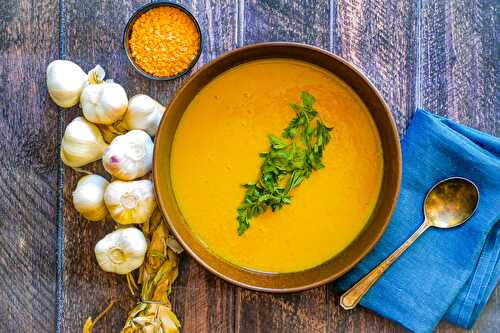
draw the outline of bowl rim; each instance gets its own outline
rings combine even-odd
[[[129,18],[122,33],[122,46],[129,62],[136,71],[146,78],[157,81],[169,81],[177,79],[188,73],[196,64],[201,56],[203,49],[203,34],[198,21],[194,14],[184,5],[176,2],[160,0],[147,3],[138,8]],[[155,76],[143,70],[132,58],[129,52],[127,35],[133,24],[138,17],[149,10],[160,6],[168,6],[177,8],[186,14],[194,23],[199,35],[199,47],[196,56],[189,65],[185,69],[174,76],[168,77],[163,77]]]
[[[265,42],[261,43],[253,44],[230,50],[204,65],[189,77],[177,91],[166,108],[165,114],[167,114],[171,106],[176,104],[177,100],[184,90],[192,81],[196,80],[203,70],[238,53],[258,48],[275,47],[296,47],[321,53],[334,59],[350,69],[361,79],[367,84],[380,102],[384,111],[388,116],[391,134],[392,134],[397,148],[396,150],[395,163],[397,167],[396,182],[396,189],[390,204],[387,217],[384,222],[380,231],[367,244],[351,263],[347,264],[344,268],[322,279],[296,287],[267,287],[257,286],[237,280],[215,269],[203,260],[180,235],[171,219],[169,214],[158,191],[158,179],[157,156],[159,153],[156,142],[161,132],[160,129],[165,126],[167,116],[163,117],[160,122],[155,140],[153,159],[153,179],[156,197],[158,205],[166,220],[171,231],[186,251],[192,257],[209,272],[222,279],[232,284],[246,289],[263,292],[278,293],[292,293],[311,289],[324,285],[337,279],[348,272],[362,260],[375,246],[386,231],[397,204],[401,186],[402,172],[402,155],[399,134],[393,117],[387,104],[378,90],[360,69],[338,56],[321,48],[301,43],[293,42]],[[224,259],[217,257],[219,260],[224,261]],[[365,231],[363,230],[360,235]]]

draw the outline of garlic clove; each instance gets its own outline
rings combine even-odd
[[[141,230],[131,227],[117,230],[108,234],[96,244],[94,251],[98,264],[105,271],[120,274],[127,274],[141,266],[144,260],[147,248],[147,242]]]
[[[155,100],[148,96],[143,94],[133,96],[129,101],[127,111],[124,117],[124,121],[128,129],[136,129],[146,131],[150,136],[155,136],[160,122],[165,111],[165,107]]]
[[[97,124],[111,124],[121,119],[127,110],[128,103],[128,99],[124,88],[120,85],[111,81],[108,81],[100,83],[87,85],[83,90],[80,98],[80,102],[85,119]]]
[[[139,224],[144,223],[149,220],[156,206],[153,184],[150,180],[124,181],[117,180],[112,182],[106,189],[104,196],[104,202],[111,216],[117,223],[124,224]]]
[[[105,170],[118,179],[127,180],[132,180],[143,176],[150,172],[152,168],[153,151],[154,145],[150,137],[146,132],[139,130],[133,130],[125,134],[117,136],[111,143],[105,151],[102,159]]]
[[[99,175],[92,174],[83,177],[79,180],[75,189],[72,194],[73,204],[75,208],[82,216],[91,221],[101,221],[108,215],[108,211],[104,203],[104,192],[109,183],[106,179]]]
[[[62,140],[60,154],[64,164],[74,168],[83,166],[87,164],[100,159],[108,145],[105,142],[97,126],[89,122],[82,117],[77,117],[67,126]]]
[[[49,94],[52,100],[58,105],[65,108],[71,107],[77,104],[80,98],[81,93],[87,82],[88,77],[81,67],[71,61],[63,60],[55,60],[48,65],[46,75],[46,81]]]

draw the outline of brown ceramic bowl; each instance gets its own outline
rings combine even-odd
[[[389,110],[379,93],[364,75],[352,65],[332,54],[314,47],[292,43],[264,43],[241,48],[225,54],[205,66],[193,75],[178,92],[170,104],[157,132],[154,153],[154,181],[158,203],[173,232],[187,252],[208,270],[227,281],[249,289],[272,292],[293,292],[312,288],[334,280],[347,272],[369,252],[381,237],[388,224],[399,193],[401,174],[401,154],[398,133]],[[327,262],[314,268],[300,272],[279,274],[266,274],[242,269],[214,255],[192,234],[179,209],[172,188],[170,172],[170,160],[171,148],[176,128],[184,112],[194,97],[204,86],[218,75],[237,65],[258,59],[265,58],[290,58],[304,61],[325,68],[345,81],[359,96],[368,108],[376,124],[382,143],[384,162],[384,170],[382,186],[376,207],[368,224],[359,236],[342,252]]]

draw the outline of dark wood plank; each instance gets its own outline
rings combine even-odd
[[[239,288],[237,292],[236,305],[236,332],[250,333],[256,332],[260,333],[275,332],[285,333],[296,332],[327,332],[327,320],[326,316],[327,312],[326,304],[327,306],[325,287],[321,287],[295,294],[285,294],[283,295],[255,292]]]
[[[450,0],[424,2],[422,9],[421,78],[420,84],[421,88],[420,105],[428,110],[448,117],[465,124],[496,135],[500,135],[500,120],[498,86],[500,65],[498,61],[499,57],[498,40],[500,21],[500,5],[498,1],[492,0]]]
[[[423,2],[421,18],[421,69],[418,105],[430,111],[450,118],[483,131],[500,136],[500,120],[498,86],[500,65],[498,61],[499,52],[498,43],[500,20],[500,5],[498,1],[490,0],[449,0],[447,1],[429,1]],[[497,288],[474,328],[472,332],[497,332],[500,325],[500,301],[499,288]],[[436,332],[451,332],[457,329],[448,323],[441,323]]]
[[[57,176],[58,172],[57,153],[57,135],[59,120],[58,109],[50,103],[45,83],[45,72],[47,64],[58,55],[58,12],[57,1],[0,1],[0,131],[0,234],[0,332],[49,332],[55,329],[56,253]]]
[[[415,107],[416,50],[417,1],[404,1],[386,0],[382,1],[360,0],[351,1],[341,0],[336,1],[332,13],[332,51],[359,67],[368,77],[378,89],[389,106],[399,130],[402,135]],[[340,307],[338,295],[334,292],[334,288],[330,285],[327,290],[329,315],[328,322],[328,331],[357,332],[399,332],[404,330],[400,326],[365,309],[361,308],[347,312]]]
[[[84,221],[73,208],[71,202],[71,193],[79,177],[72,170],[66,169],[65,176],[65,189],[63,265],[64,276],[63,287],[64,298],[62,328],[62,332],[74,332],[79,330],[88,315],[96,315],[104,305],[114,297],[123,301],[114,307],[95,330],[101,331],[119,331],[134,301],[127,291],[124,278],[102,272],[96,264],[93,253],[93,248],[96,242],[114,227],[110,225],[103,225]],[[172,96],[187,77],[171,82],[153,82],[142,77],[129,65],[121,46],[122,29],[133,10],[148,1],[123,1],[105,0],[85,1],[67,0],[64,18],[66,23],[65,44],[65,54],[67,59],[75,61],[87,70],[100,63],[105,69],[108,77],[123,85],[129,96],[139,93],[146,93],[166,105]],[[182,255],[180,276],[173,288],[172,300],[175,311],[182,323],[185,332],[230,332],[234,326],[234,287],[228,285],[210,275],[186,255]],[[207,1],[200,2],[184,2],[196,15],[204,31],[204,51],[197,68],[221,53],[235,47],[236,5],[230,1]],[[66,113],[66,123],[78,115],[80,111],[76,109]],[[97,162],[90,168],[102,172],[101,164]]]
[[[415,103],[416,51],[416,45],[417,0],[407,1],[386,0],[382,1],[364,0],[338,0],[335,5],[333,12],[333,32],[332,51],[359,67],[375,85],[387,102],[396,121],[400,133],[404,130],[415,107]]]
[[[404,328],[393,322],[370,311],[362,307],[358,307],[353,310],[347,311],[341,308],[339,304],[340,300],[340,296],[333,291],[332,284],[328,288],[329,317],[328,320],[328,332],[358,333],[359,332],[382,332],[386,333],[399,332],[407,332]]]
[[[329,20],[330,12],[330,2],[327,0],[308,0],[304,1],[282,0],[267,0],[263,1],[255,0],[241,0],[241,9],[243,19],[241,23],[241,40],[243,44],[249,44],[268,41],[288,41],[299,42],[313,45],[327,49],[329,47],[330,35],[330,24]]]
[[[292,41],[305,43],[328,49],[329,45],[329,21],[330,5],[328,0],[301,1],[281,0],[279,1],[242,1],[240,9],[242,18],[240,36],[240,42],[247,44],[268,41]],[[313,290],[297,294],[283,295],[276,295],[254,292],[238,288],[236,302],[236,332],[243,332],[325,332],[327,308],[326,295],[326,287],[321,287]]]

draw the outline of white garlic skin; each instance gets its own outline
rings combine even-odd
[[[132,180],[144,176],[152,170],[154,144],[150,137],[146,132],[139,130],[133,130],[125,134],[117,136],[111,143],[105,151],[102,159],[105,170],[116,178],[123,180]]]
[[[82,117],[77,117],[67,126],[62,140],[60,154],[61,158],[65,164],[71,167],[80,167],[92,162],[100,159],[108,145],[105,142],[97,126],[91,123]]]
[[[81,67],[71,61],[63,60],[55,60],[48,65],[46,75],[46,81],[49,94],[52,100],[58,105],[62,107],[67,108],[74,106],[79,102],[81,93],[88,81],[88,75],[83,71]]]
[[[105,271],[120,274],[126,274],[140,267],[143,263],[147,247],[147,242],[142,232],[135,228],[125,228],[123,229],[119,229],[108,234],[96,244],[94,251],[98,264]]]
[[[82,177],[78,182],[76,187],[72,194],[73,204],[75,208],[82,216],[91,221],[101,221],[108,215],[108,211],[104,203],[104,192],[109,183],[103,176],[93,174]]]
[[[160,122],[165,111],[165,107],[155,100],[148,96],[143,94],[133,96],[129,101],[127,111],[124,117],[124,121],[128,129],[136,129],[146,131],[150,136],[155,136]]]
[[[156,206],[153,184],[150,180],[124,181],[117,180],[112,182],[106,189],[104,196],[104,201],[112,218],[118,223],[123,224],[140,224],[149,220]]]
[[[128,100],[126,93],[123,87],[115,82],[105,82],[87,85],[83,90],[80,99],[80,104],[85,118],[91,122],[98,124],[111,124],[121,119],[127,110]]]

